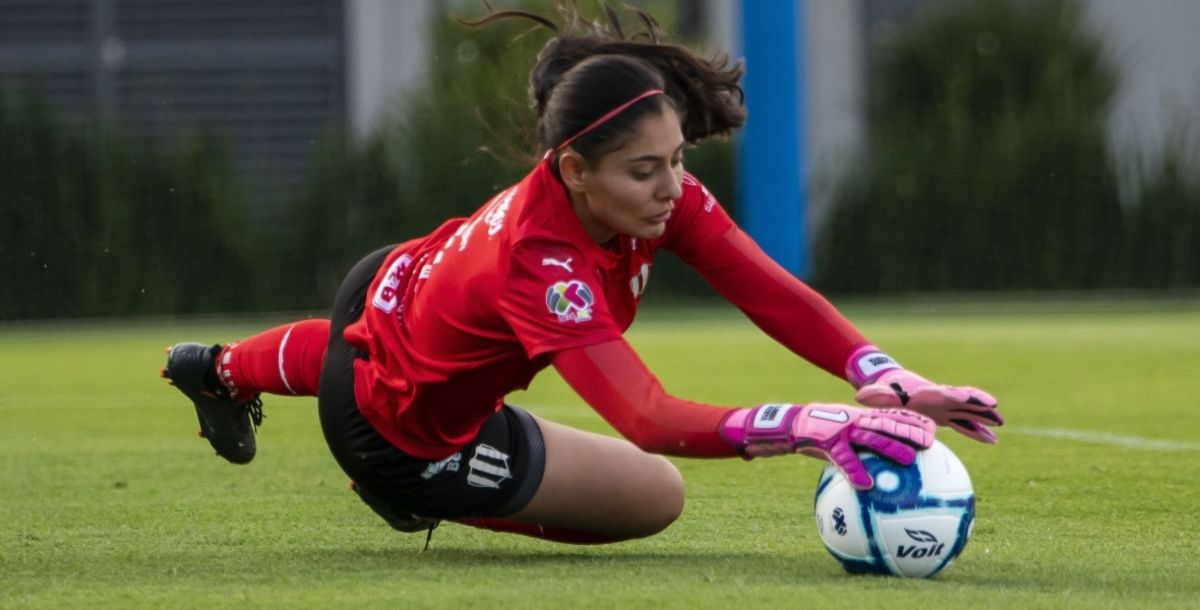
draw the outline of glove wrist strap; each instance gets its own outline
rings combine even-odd
[[[725,416],[720,425],[720,434],[725,441],[740,451],[751,445],[764,444],[789,443],[795,440],[792,431],[793,422],[802,410],[802,405],[785,404],[765,404],[758,407],[734,410]]]
[[[875,381],[886,371],[904,368],[894,359],[873,345],[867,344],[857,348],[852,352],[847,360],[845,368],[847,381],[856,389]]]

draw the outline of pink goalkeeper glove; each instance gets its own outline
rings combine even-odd
[[[866,449],[904,465],[912,464],[917,449],[927,449],[932,443],[936,426],[931,420],[919,414],[899,409],[873,410],[834,404],[813,403],[808,405],[782,404],[768,404],[753,408],[736,409],[725,416],[720,425],[721,436],[748,459],[797,452],[831,461],[842,471],[853,486],[859,489],[869,489],[875,483],[856,453],[856,449]]]
[[[1003,425],[1003,418],[997,410],[995,398],[980,389],[966,386],[957,387],[937,384],[901,367],[897,362],[873,346],[867,345],[854,350],[846,364],[847,378],[858,390],[855,399],[862,404],[875,408],[900,407],[918,412],[934,420],[938,425],[947,426],[972,439],[987,443],[995,443],[998,437],[987,427]]]

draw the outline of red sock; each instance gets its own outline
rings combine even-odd
[[[262,392],[281,395],[316,396],[321,371],[329,338],[330,322],[324,319],[310,319],[280,326],[260,333],[246,339],[228,344],[222,352],[216,365],[217,375],[230,390],[235,400],[246,400]]]
[[[583,531],[552,527],[497,518],[462,518],[453,521],[468,526],[500,532],[519,534],[551,541],[574,544],[600,544],[616,542],[619,540],[604,535]]]

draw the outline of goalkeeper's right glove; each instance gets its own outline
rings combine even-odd
[[[854,399],[863,405],[880,408],[903,408],[920,413],[934,420],[936,424],[949,427],[962,434],[977,441],[994,444],[997,440],[996,434],[988,428],[1003,425],[1004,421],[997,408],[997,400],[985,391],[969,386],[951,386],[934,383],[900,366],[896,361],[873,346],[865,345],[852,352],[846,366],[847,378],[858,391]]]
[[[831,461],[840,469],[855,488],[868,490],[875,483],[855,451],[859,449],[869,450],[903,465],[912,464],[917,450],[928,448],[932,443],[936,426],[932,420],[916,413],[900,409],[866,409],[837,404],[812,403],[807,405],[787,404],[765,404],[757,407],[733,410],[725,416],[720,425],[721,436],[747,459],[797,452]]]

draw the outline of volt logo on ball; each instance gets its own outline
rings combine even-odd
[[[937,538],[929,532],[922,530],[915,530],[905,528],[905,533],[916,542],[929,543],[928,545],[912,545],[906,546],[903,544],[898,545],[897,556],[901,558],[910,557],[917,559],[925,557],[936,556],[941,554],[945,545],[939,542]]]

